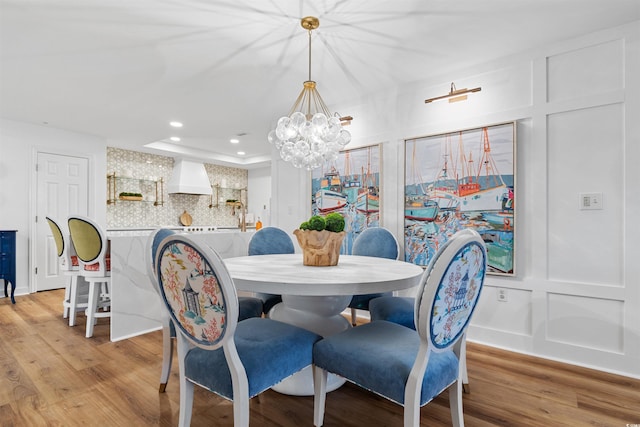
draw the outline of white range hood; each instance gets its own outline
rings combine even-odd
[[[203,195],[212,195],[212,189],[205,169],[204,164],[197,162],[176,158],[174,164],[173,172],[171,177],[167,184],[167,190],[169,194],[180,193]]]

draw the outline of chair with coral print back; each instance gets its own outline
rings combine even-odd
[[[382,227],[372,227],[364,230],[358,235],[353,244],[352,255],[378,257],[392,259],[398,259],[399,253],[399,249],[397,240],[393,234],[387,229]],[[386,296],[392,296],[390,291],[385,293],[374,293],[370,294],[354,295],[349,305],[351,312],[351,324],[356,327],[356,310],[369,310],[369,305],[370,301],[376,298]]]
[[[249,427],[249,399],[261,393],[286,378],[312,364],[312,346],[322,337],[304,329],[267,318],[251,318],[238,323],[239,309],[237,295],[233,282],[222,260],[214,250],[205,245],[201,245],[184,234],[166,237],[159,245],[156,261],[156,273],[158,288],[163,304],[176,328],[180,376],[180,405],[179,426],[190,426],[195,384],[228,399],[233,401],[234,427]]]
[[[415,311],[417,331],[388,321],[375,320],[321,340],[314,346],[315,383],[314,426],[323,425],[325,408],[327,372],[337,374],[362,387],[386,398],[404,407],[404,427],[416,427],[420,425],[420,407],[426,404],[448,388],[452,425],[464,426],[462,400],[461,361],[465,356],[466,331],[482,290],[486,271],[486,248],[479,234],[472,230],[463,230],[453,236],[450,243],[423,274],[418,290]]]
[[[85,336],[88,338],[93,336],[94,326],[98,318],[110,317],[110,295],[109,291],[111,274],[109,243],[101,227],[89,218],[81,216],[70,216],[67,221],[72,242],[77,254],[80,268],[79,273],[89,285],[88,305],[86,311],[86,329]]]
[[[163,362],[161,372],[159,391],[161,393],[165,392],[169,377],[173,358],[174,347],[173,343],[176,336],[175,327],[170,319],[166,310],[162,310],[163,342]],[[162,228],[153,231],[149,237],[147,243],[146,256],[148,257],[146,262],[148,275],[152,283],[154,290],[158,291],[156,279],[155,258],[159,243],[165,238],[176,233],[173,230]],[[261,317],[263,309],[262,299],[250,297],[239,297],[239,321],[252,317]]]
[[[65,285],[65,294],[63,302],[63,318],[69,318],[69,326],[75,326],[76,311],[85,310],[87,306],[88,290],[85,281],[78,281],[79,273],[79,264],[75,250],[68,237],[68,232],[63,232],[58,222],[49,217],[45,217],[51,230],[56,247],[59,263],[60,270],[68,279]]]

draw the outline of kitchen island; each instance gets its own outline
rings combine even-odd
[[[110,337],[111,341],[117,341],[161,329],[161,301],[147,273],[147,256],[146,251],[147,241],[152,230],[122,230],[107,232],[111,247],[111,304]],[[247,255],[248,243],[254,232],[243,232],[232,229],[200,232],[185,232],[197,241],[204,243],[214,248],[223,259],[227,258]],[[177,229],[175,233],[185,233]]]

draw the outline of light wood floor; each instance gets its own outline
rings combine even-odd
[[[11,305],[9,299],[0,299],[0,426],[176,426],[179,408],[178,374],[176,362],[165,394],[157,393],[161,361],[161,333],[157,332],[114,343],[109,342],[108,319],[100,319],[93,338],[84,338],[84,316],[80,315],[79,326],[70,328],[61,315],[62,291],[48,291],[17,298],[17,304]],[[640,423],[640,381],[540,359],[469,343],[468,358],[471,393],[463,395],[466,426],[602,426],[623,427],[630,423]],[[348,383],[327,396],[325,426],[402,426],[402,408]],[[313,398],[288,396],[269,391],[251,401],[251,426],[312,426]],[[232,409],[230,403],[196,387],[192,426],[232,426]],[[448,406],[448,393],[422,408],[421,426],[450,426],[451,422]]]

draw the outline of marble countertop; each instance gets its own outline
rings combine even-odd
[[[241,229],[238,227],[218,226],[212,225],[193,225],[189,227],[179,226],[159,226],[137,227],[126,227],[110,228],[106,228],[106,232],[132,231],[150,231],[154,230],[158,228],[165,228],[173,230],[183,230],[187,228],[196,228],[200,227],[205,228],[214,228],[217,230],[239,230]],[[254,226],[247,226],[247,229],[254,229]]]
[[[173,230],[179,233],[201,234],[222,233],[232,233],[241,232],[239,228],[230,228],[220,227],[213,230],[198,230],[199,227],[154,227],[150,228],[119,228],[107,229],[106,233],[109,238],[114,237],[118,237],[145,236],[150,234],[154,230],[158,228],[165,228]],[[247,227],[247,232],[254,232],[256,229]],[[210,226],[205,228],[211,228]]]
[[[148,258],[146,253],[148,237],[152,230],[127,230],[111,231],[107,233],[111,243],[111,310],[110,335],[112,341],[116,341],[156,330],[161,327],[161,301],[148,274],[147,267]],[[187,232],[194,240],[212,247],[223,259],[231,257],[239,257],[247,254],[248,243],[254,231],[242,232],[237,229],[222,229],[214,232]],[[177,233],[183,233],[182,228],[178,228]]]

